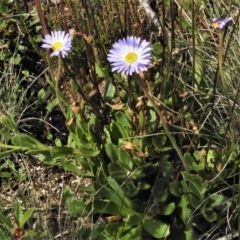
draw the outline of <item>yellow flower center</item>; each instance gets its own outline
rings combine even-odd
[[[58,51],[62,48],[63,44],[60,42],[54,42],[52,45],[54,51]]]
[[[137,61],[138,56],[137,55],[137,54],[133,52],[129,52],[125,57],[125,61],[130,64],[132,64]]]

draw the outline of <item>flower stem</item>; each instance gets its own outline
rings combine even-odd
[[[59,83],[61,75],[62,67],[61,57],[59,54],[58,59],[58,68],[57,73],[55,79],[56,83],[55,81],[55,87],[56,97],[57,97],[60,108],[65,118],[66,119],[67,119],[67,115],[64,109],[64,107],[62,103],[61,97],[60,96]]]
[[[186,165],[185,160],[181,150],[178,146],[175,140],[175,139],[170,132],[168,128],[168,127],[165,116],[162,113],[159,108],[154,101],[155,100],[151,97],[146,88],[142,78],[140,76],[138,81],[145,95],[151,103],[152,103],[153,107],[159,116],[162,122],[162,125],[165,132],[173,147],[176,151],[178,155],[181,160],[184,167],[186,171],[189,171],[187,164]]]
[[[222,84],[223,88],[224,94],[226,97],[227,103],[230,119],[230,131],[232,138],[231,140],[232,144],[233,145],[235,141],[235,125],[233,119],[233,114],[231,105],[229,96],[226,82],[224,74],[223,65],[223,31],[220,31],[219,36],[219,71]]]

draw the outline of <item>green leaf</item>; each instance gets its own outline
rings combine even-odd
[[[17,148],[19,149],[13,149],[1,152],[0,153],[0,159],[9,158],[10,158],[11,154],[13,153],[21,150],[21,148]]]
[[[169,190],[171,193],[171,194],[176,196],[179,197],[181,196],[180,190],[181,186],[181,183],[178,181],[172,181],[174,182],[170,182],[169,185]]]
[[[168,236],[170,234],[169,227],[167,224],[161,221],[152,219],[146,219],[146,217],[143,221],[143,226],[146,231],[152,236],[156,238],[164,238]]]
[[[185,162],[187,165],[189,169],[189,170],[193,170],[197,172],[199,170],[204,168],[203,164],[200,162],[198,165],[195,159],[190,153],[186,153],[184,156]],[[195,155],[196,157],[196,152]]]
[[[0,231],[0,239],[3,240],[7,240],[10,238],[2,231]],[[0,24],[0,26],[1,26],[1,25]],[[1,28],[0,27],[0,29],[1,29]],[[0,230],[1,230],[1,229],[0,228]]]
[[[55,144],[57,147],[61,147],[62,145],[62,143],[60,139],[58,138],[55,139]]]
[[[44,100],[44,99],[46,96],[46,91],[42,88],[38,93],[38,99]]]
[[[123,237],[122,235],[121,240],[128,240],[132,239],[137,240],[142,240],[142,232],[140,227],[136,228],[132,228],[131,230],[124,232]],[[120,238],[118,239],[120,240]]]
[[[16,122],[15,124],[14,119],[12,115],[1,115],[0,118],[0,123],[1,123],[7,128],[11,131],[12,131],[16,133],[18,132],[16,125]]]
[[[19,227],[22,228],[23,228],[24,224],[30,219],[35,209],[36,208],[29,208],[24,214],[21,219],[20,222],[20,223]]]
[[[12,174],[8,172],[0,172],[0,177],[4,178],[8,178],[12,177]]]
[[[10,219],[7,217],[0,211],[0,222],[1,222],[7,227],[10,229],[14,227],[13,226]]]
[[[157,55],[158,56],[160,56],[161,52],[162,54],[163,48],[162,44],[156,42],[156,43],[153,44],[153,53]]]
[[[88,213],[89,215],[90,210],[88,211],[84,211],[86,210],[86,206],[83,200],[78,200],[73,192],[70,187],[66,186],[63,190],[63,194],[62,201],[65,207],[70,211],[71,215],[76,216],[86,216]]]
[[[189,222],[191,221],[189,221],[193,211],[193,207],[192,209],[189,203],[189,199],[188,195],[184,194],[181,198],[180,202],[177,207],[180,218],[182,219],[186,226]]]
[[[156,198],[154,199],[159,200],[162,196],[162,195],[167,187],[168,187],[168,181],[165,179],[161,178],[159,179],[155,182],[154,186],[151,190],[151,191],[153,198]]]
[[[96,199],[95,200],[87,205],[86,212],[88,209],[88,213],[91,212],[95,213],[96,214],[104,214],[117,215],[119,214],[119,210],[118,210],[117,206],[112,203],[111,204],[108,200],[104,200]]]
[[[30,230],[26,232],[22,237],[22,239],[26,238],[27,237],[33,237],[37,235],[37,233],[32,230]],[[41,239],[41,237],[38,238]]]
[[[21,203],[18,201],[17,201],[14,207],[14,217],[18,227],[19,225],[20,227],[20,223],[21,221],[23,216],[23,212]]]
[[[112,163],[108,164],[108,169],[110,176],[117,180],[125,180],[127,177],[128,171],[120,166],[116,163]]]
[[[1,129],[1,136],[5,138],[7,140],[5,141],[12,139],[14,135],[11,134],[11,131],[10,131],[6,129]]]
[[[198,234],[196,234],[193,227],[191,226],[186,228],[186,227],[183,228],[176,225],[175,226],[171,226],[170,232],[171,230],[171,235],[172,239],[183,240],[192,240],[199,239],[198,236]],[[200,227],[199,228],[200,230]]]
[[[136,226],[140,224],[142,220],[142,215],[129,214],[125,220],[123,221],[125,221],[127,225],[134,226]]]
[[[80,176],[82,172],[81,171],[75,164],[68,162],[64,163],[62,164],[64,165],[62,165],[64,169],[73,173],[79,176]]]
[[[161,150],[164,146],[166,144],[167,138],[166,136],[157,136],[153,138],[152,139],[152,143],[154,146],[156,150]]]
[[[119,164],[124,168],[130,171],[132,170],[133,166],[133,164],[131,156],[125,151],[121,149],[119,149],[118,154]]]
[[[132,127],[128,119],[124,113],[125,112],[119,111],[115,114],[116,121],[119,125],[123,127],[123,129],[130,130],[128,129],[132,129]]]
[[[216,212],[210,209],[201,208],[201,211],[205,219],[209,222],[213,222],[217,220],[217,216]]]
[[[198,208],[200,206],[201,202],[201,201],[197,199],[194,195],[190,194],[192,195],[189,195],[189,199],[191,204],[193,207],[194,208]]]
[[[53,157],[53,158],[60,157],[67,157],[69,155],[73,154],[74,149],[70,147],[64,147],[60,146],[62,147],[53,147],[50,152],[51,152],[51,153]]]
[[[111,240],[111,236],[115,235],[115,239],[122,239],[122,235],[124,236],[127,231],[131,229],[131,226],[125,225],[127,224],[120,222],[116,222],[118,223],[112,222],[114,223],[108,223],[105,228],[105,231],[104,231],[110,238]]]
[[[199,176],[190,174],[188,172],[184,171],[185,172],[182,172],[183,179],[189,183],[189,186],[191,190],[191,192],[195,194],[199,199],[203,199],[204,197],[204,195],[207,189],[208,185],[205,181],[202,181],[202,180]]]
[[[175,203],[173,202],[170,203],[166,205],[163,205],[160,209],[159,215],[160,213],[160,215],[164,215],[166,216],[172,214],[172,213],[175,209]]]
[[[105,69],[100,66],[99,66],[97,62],[95,62],[95,66],[96,72],[99,77],[102,77],[109,78],[109,70],[107,69]]]
[[[81,154],[87,157],[95,157],[99,155],[100,154],[100,150],[98,148],[95,144],[91,144],[91,149],[88,147],[83,146],[79,146],[79,152],[83,153]]]
[[[44,150],[42,149],[47,149],[47,147],[40,142],[34,138],[27,134],[26,134],[21,133],[16,136],[12,138],[12,143],[16,146],[20,146],[24,148],[37,148]]]
[[[159,169],[161,169],[159,176],[164,178],[171,179],[173,172],[174,174],[174,169],[171,163],[167,161],[160,161],[159,164]]]
[[[116,89],[110,78],[108,78],[108,79],[105,86],[104,100],[107,102],[113,103],[112,102],[113,98],[115,95]]]
[[[134,212],[132,209],[125,205],[125,202],[128,202],[129,200],[127,201],[126,197],[123,198],[119,196],[117,192],[116,192],[110,188],[97,182],[94,183],[95,192],[97,192],[103,199],[107,199],[108,201],[114,203],[118,210],[118,214],[123,215],[121,216],[126,216],[129,214]]]
[[[105,145],[105,150],[108,156],[113,163],[115,163],[118,159],[118,147],[112,143],[111,142],[107,142]]]
[[[115,191],[120,198],[121,199],[123,200],[123,204],[130,208],[132,207],[131,201],[125,196],[124,192],[121,187],[115,180],[114,178],[110,177],[109,176],[107,180],[112,189]]]

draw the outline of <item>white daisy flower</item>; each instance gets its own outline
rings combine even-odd
[[[141,41],[142,40],[138,37],[133,36],[129,36],[127,37],[119,40],[115,43],[113,45],[112,50],[111,48],[108,55],[108,60],[111,64],[113,67],[112,71],[116,71],[122,74],[132,75],[133,72],[139,73],[139,71],[146,71],[148,66],[151,64],[151,54],[152,48],[150,44],[150,43],[145,40]]]
[[[53,50],[53,51],[50,55],[51,57],[56,56],[58,56],[60,53],[63,58],[64,58],[71,49],[72,45],[72,38],[69,34],[64,31],[53,31],[50,36],[50,34],[45,35],[45,37],[42,41],[43,43],[41,47],[44,48],[52,48]]]

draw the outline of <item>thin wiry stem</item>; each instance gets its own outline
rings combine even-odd
[[[139,83],[145,95],[151,103],[152,103],[153,107],[159,116],[160,120],[161,118],[163,128],[174,149],[175,149],[178,155],[181,160],[184,167],[186,171],[189,171],[187,164],[185,162],[184,157],[181,150],[178,146],[174,138],[170,132],[168,128],[168,126],[165,117],[162,113],[159,108],[154,101],[155,100],[151,97],[146,88],[142,78],[139,77]]]
[[[64,114],[65,119],[67,119],[67,115],[64,109],[60,95],[59,84],[60,79],[62,70],[62,66],[61,57],[59,54],[58,59],[58,68],[55,80],[56,81],[55,84],[55,88],[56,96],[58,100],[59,105],[63,114]]]
[[[226,97],[230,119],[229,119],[231,127],[231,139],[232,145],[231,143],[232,147],[235,142],[235,125],[233,121],[233,114],[232,109],[228,92],[227,85],[225,79],[223,67],[223,31],[220,31],[219,34],[219,70],[220,76],[222,83],[224,94]],[[226,133],[228,130],[229,129],[226,129]]]

